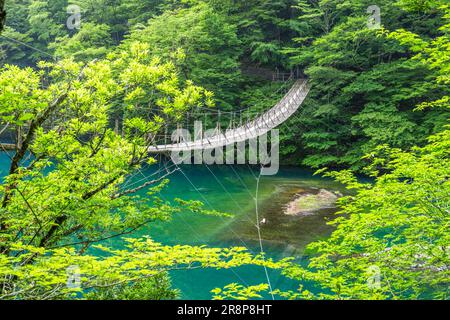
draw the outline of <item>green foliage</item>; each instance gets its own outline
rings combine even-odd
[[[7,2],[8,18],[0,44],[0,129],[13,131],[18,149],[11,156],[9,175],[0,184],[0,299],[168,299],[176,297],[166,276],[170,270],[204,267],[227,268],[248,264],[285,269],[285,275],[302,282],[298,291],[273,292],[287,299],[335,298],[340,299],[372,299],[433,298],[448,299],[449,156],[448,108],[450,99],[450,11],[446,0],[380,0],[382,28],[378,30],[367,28],[369,0],[182,0],[70,0],[24,0]],[[241,74],[248,67],[287,71],[300,66],[308,77],[313,90],[297,117],[293,117],[282,132],[282,154],[295,163],[316,167],[344,167],[360,171],[369,163],[368,171],[375,179],[374,184],[360,184],[350,171],[329,174],[353,189],[356,195],[341,200],[343,215],[331,223],[337,228],[331,238],[310,245],[313,256],[308,267],[262,260],[239,248],[221,249],[182,246],[166,247],[147,239],[129,240],[124,250],[112,250],[97,243],[132,233],[155,220],[166,220],[182,209],[214,216],[229,215],[205,209],[200,202],[177,199],[173,205],[157,197],[169,181],[162,179],[130,189],[122,187],[136,169],[156,163],[146,151],[166,123],[179,122],[188,111],[216,104],[227,110],[248,108],[252,111],[266,110],[280,100],[282,84],[257,79],[257,74]],[[213,291],[216,299],[258,299],[268,287],[233,284]],[[68,4],[81,6],[81,30],[67,30]],[[82,288],[67,288],[67,269],[74,265],[82,271]],[[380,287],[367,286],[372,271],[380,270]],[[121,134],[111,128],[119,117],[123,128]],[[147,187],[146,197],[136,195]],[[92,249],[101,255],[91,255]]]
[[[227,21],[227,17],[215,11],[207,5],[203,4],[191,8],[174,11],[169,11],[154,19],[150,20],[147,26],[135,28],[123,45],[127,46],[136,41],[147,43],[150,47],[151,53],[167,60],[173,61],[184,76],[198,83],[214,93],[220,104],[227,108],[231,108],[237,96],[240,80],[240,74],[238,58],[240,54],[239,45],[235,26]]]
[[[375,153],[371,155],[376,181],[374,185],[355,183],[356,179],[347,172],[330,174],[356,191],[356,195],[341,199],[342,213],[346,215],[338,218],[331,223],[338,227],[329,239],[311,244],[309,249],[316,253],[310,262],[308,270],[295,265],[286,269],[285,274],[289,277],[303,281],[308,280],[319,284],[315,298],[330,299],[448,299],[449,257],[448,246],[450,239],[447,231],[450,225],[449,214],[450,203],[448,196],[450,186],[448,178],[450,173],[450,131],[447,130],[430,138],[430,144],[423,148],[416,148],[411,152],[403,152],[399,150],[378,148],[386,157],[376,158]],[[375,286],[367,285],[372,278],[367,272],[375,268],[380,271],[380,283]],[[379,169],[388,170],[388,174],[378,174]]]
[[[292,55],[292,61],[304,65],[312,86],[312,91],[304,106],[306,115],[302,119],[296,133],[301,136],[302,147],[307,153],[302,163],[314,167],[328,166],[337,167],[350,167],[359,170],[364,166],[362,156],[379,144],[388,144],[392,147],[409,148],[416,144],[424,144],[428,135],[442,130],[445,119],[445,111],[439,110],[414,111],[412,107],[428,100],[436,99],[444,93],[448,93],[448,87],[441,85],[433,80],[436,75],[431,65],[415,59],[402,42],[384,35],[384,31],[379,31],[367,28],[366,10],[370,2],[356,1],[320,1],[314,4],[310,1],[301,1],[299,6],[302,22],[311,24],[308,33],[297,39],[298,45],[285,51]],[[400,28],[411,25],[411,21],[419,14],[415,11],[404,11],[391,1],[383,1],[378,4],[382,9],[382,22],[385,28]],[[444,16],[441,11],[413,25],[413,32],[418,31],[416,38],[419,43],[428,37],[444,40],[441,36],[443,31],[436,24],[441,23]],[[435,30],[441,30],[439,35]]]
[[[441,108],[446,115],[446,124],[440,132],[429,137],[424,147],[412,147],[409,151],[382,145],[373,148],[363,159],[371,164],[365,170],[374,179],[374,183],[363,183],[349,170],[325,174],[346,185],[352,194],[339,200],[341,210],[331,223],[336,229],[329,238],[310,244],[307,249],[310,257],[306,266],[293,263],[284,269],[283,274],[300,282],[299,290],[286,292],[275,290],[274,294],[289,299],[449,299],[450,257],[450,235],[448,231],[450,226],[450,128],[448,124],[450,105],[448,96],[444,95],[433,101],[422,103],[419,108]],[[448,43],[448,24],[441,29],[445,35],[428,41],[421,40],[416,34],[402,30],[386,34],[390,38],[397,39],[416,53],[413,59],[431,67],[437,85],[448,85],[449,50],[443,43]],[[383,113],[377,111],[377,105],[371,105],[369,110],[357,116],[357,121],[365,122],[367,117],[381,121],[380,116],[386,116],[382,121],[385,129],[389,123],[399,122],[388,131],[400,130],[404,132],[407,122],[397,120],[398,112],[393,111],[389,118]],[[412,91],[404,90],[398,92],[402,99],[416,94]],[[397,138],[391,135],[378,141]],[[447,18],[449,7],[445,7]],[[244,291],[244,287],[239,287],[238,291]]]
[[[214,294],[213,299],[216,300],[249,300],[260,299],[263,297],[258,293],[268,291],[268,285],[264,284],[253,286],[245,287],[236,283],[225,286],[224,289],[217,288],[211,291]]]
[[[109,51],[109,48],[112,44],[112,40],[110,34],[111,32],[109,26],[100,24],[98,25],[90,23],[85,23],[81,29],[81,30],[71,37],[67,35],[63,37],[58,37],[53,43],[49,45],[49,49],[54,49],[55,56],[62,58],[73,58],[79,61],[89,61],[98,58],[104,58]]]
[[[99,288],[94,291],[84,295],[84,298],[88,300],[143,300],[175,300],[178,296],[178,291],[173,289],[171,285],[170,278],[165,274],[157,275],[151,278],[133,283],[128,283],[110,288]]]
[[[151,136],[157,134],[166,120],[175,121],[192,108],[211,105],[211,94],[191,82],[178,79],[175,66],[150,56],[147,45],[134,43],[129,50],[108,55],[106,59],[96,60],[86,64],[67,60],[56,63],[41,62],[38,70],[7,65],[0,70],[0,125],[16,130],[18,138],[16,152],[11,156],[9,174],[0,183],[0,274],[1,282],[0,299],[60,299],[73,297],[76,292],[113,286],[113,292],[101,294],[119,295],[123,298],[140,296],[144,289],[154,285],[155,291],[159,282],[140,282],[140,280],[153,277],[172,269],[205,267],[226,268],[253,263],[263,263],[240,248],[222,250],[199,247],[165,247],[148,240],[129,240],[125,250],[112,250],[98,244],[110,239],[129,234],[156,220],[166,220],[183,207],[199,213],[220,215],[216,212],[204,211],[200,203],[179,202],[180,206],[176,207],[158,198],[159,191],[169,182],[162,178],[128,190],[123,184],[143,165],[153,165],[156,161],[146,152],[152,143]],[[68,287],[66,269],[75,266],[82,271],[82,288],[75,291]],[[109,125],[118,108],[125,111],[123,134],[116,133]],[[102,253],[94,256],[86,253],[91,248]],[[147,196],[140,196],[135,193],[146,188]],[[171,294],[163,288],[161,299]],[[129,289],[124,288],[125,283],[136,283]]]
[[[443,299],[449,299],[448,285],[450,258],[449,244],[450,238],[448,231],[450,224],[450,200],[448,196],[450,189],[450,131],[446,130],[429,138],[429,144],[421,149],[417,147],[408,152],[381,146],[366,157],[373,163],[368,169],[375,179],[375,183],[362,183],[349,171],[334,172],[326,174],[347,185],[353,195],[340,199],[341,210],[335,220],[329,223],[336,227],[330,238],[310,244],[307,249],[311,256],[307,267],[292,263],[282,271],[284,275],[301,283],[297,291],[274,290],[274,294],[286,299]],[[234,285],[223,290],[212,291],[219,298],[243,298],[248,291],[253,292],[251,288]]]
[[[65,0],[52,1],[42,0],[21,0],[19,1],[8,1],[5,5],[8,15],[5,31],[2,35],[2,39],[0,43],[0,58],[2,63],[12,63],[20,65],[31,65],[42,59],[47,59],[51,54],[46,46],[58,36],[62,35],[63,29],[62,25],[58,19],[65,11],[58,12],[57,7],[62,5]]]
[[[90,299],[109,298],[107,299],[156,298],[161,299],[172,296],[174,292],[169,289],[167,280],[160,277],[171,270],[202,268],[230,268],[243,265],[253,264],[260,265],[265,264],[260,257],[254,257],[243,248],[221,249],[200,247],[180,246],[171,247],[159,244],[148,239],[128,239],[126,248],[121,250],[113,250],[101,245],[96,245],[99,255],[82,255],[72,248],[48,249],[40,248],[19,243],[13,244],[11,248],[16,255],[0,255],[0,274],[2,278],[2,288],[0,299],[65,299],[83,297],[83,293],[87,293],[85,298]],[[71,280],[73,275],[79,278],[79,282]],[[130,283],[135,284],[128,288],[123,287]],[[75,269],[75,275],[69,271]],[[152,296],[156,294],[162,294],[162,296]],[[152,291],[146,291],[150,286]],[[76,285],[69,285],[74,281]]]

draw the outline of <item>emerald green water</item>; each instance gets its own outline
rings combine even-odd
[[[206,204],[206,208],[233,214],[233,218],[207,216],[186,212],[176,213],[171,221],[154,223],[134,234],[135,237],[150,236],[156,241],[169,245],[181,244],[194,245],[207,245],[213,247],[243,246],[256,253],[260,252],[256,222],[255,201],[257,168],[246,166],[181,166],[182,172],[177,172],[170,176],[170,185],[161,192],[161,197],[168,201],[178,198],[201,201]],[[289,216],[284,213],[284,207],[301,192],[314,192],[319,189],[343,191],[341,186],[330,180],[314,176],[311,171],[293,167],[283,167],[276,176],[263,176],[260,183],[258,200],[260,219],[265,218],[267,222],[261,227],[264,249],[269,257],[276,259],[288,256],[295,256],[299,262],[307,258],[302,256],[305,245],[313,241],[326,236],[332,231],[325,221],[332,219],[336,209],[332,208],[321,209],[313,214],[304,216]],[[178,271],[171,274],[174,286],[181,290],[181,298],[190,299],[211,299],[210,290],[235,282],[247,285],[253,285],[267,282],[264,271],[261,267],[248,266],[227,270],[202,270]],[[280,276],[278,271],[269,270],[269,277],[274,288],[295,290],[299,284]],[[133,179],[132,184],[154,179],[158,166],[142,170]],[[5,175],[9,160],[0,153],[0,176]],[[119,247],[123,244],[119,238],[105,243],[114,247]]]
[[[206,208],[233,214],[234,218],[226,218],[207,216],[186,212],[177,213],[170,222],[155,223],[137,233],[135,236],[149,235],[158,242],[171,245],[181,244],[196,245],[207,245],[213,247],[243,246],[256,253],[260,252],[256,221],[255,203],[257,168],[246,166],[181,166],[182,172],[177,172],[170,177],[171,183],[161,194],[162,199],[170,201],[175,198],[181,198],[187,200],[198,200],[206,203]],[[302,255],[305,245],[329,234],[332,229],[325,223],[334,217],[335,209],[331,208],[319,210],[312,215],[297,217],[284,215],[284,207],[301,192],[314,192],[318,189],[334,190],[343,192],[342,187],[333,181],[315,176],[308,170],[292,167],[283,167],[276,176],[261,177],[258,198],[260,221],[264,218],[268,222],[261,227],[264,249],[269,257],[276,259],[294,255],[299,261],[306,259]],[[267,282],[264,270],[259,267],[250,266],[237,268],[233,270],[197,270],[172,272],[173,285],[181,290],[182,298],[191,299],[211,299],[210,290],[235,282],[248,285],[255,285]],[[269,277],[274,288],[296,290],[298,283],[280,276],[279,271],[269,271]],[[142,171],[134,180],[138,181],[154,173],[154,168]],[[117,242],[109,243],[114,246]]]

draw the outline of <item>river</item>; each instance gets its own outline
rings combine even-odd
[[[156,241],[169,245],[183,244],[192,245],[205,245],[217,247],[244,246],[255,253],[259,252],[259,240],[256,225],[255,201],[257,169],[246,166],[182,166],[181,170],[170,176],[170,185],[160,193],[163,199],[170,201],[177,197],[186,200],[198,200],[206,203],[206,208],[233,214],[233,218],[207,216],[186,212],[176,213],[171,221],[154,223],[134,234],[133,237],[150,236]],[[332,229],[325,223],[334,217],[335,208],[324,208],[307,215],[297,216],[289,216],[284,213],[286,205],[300,193],[314,192],[323,189],[343,192],[343,187],[332,180],[314,176],[312,171],[296,167],[282,167],[276,176],[262,176],[258,196],[260,220],[265,219],[266,223],[261,228],[264,249],[269,257],[276,259],[289,256],[296,257],[300,263],[306,259],[303,255],[305,245],[315,240],[328,236]],[[266,277],[263,268],[251,266],[238,268],[231,270],[206,270],[178,271],[171,274],[174,286],[181,290],[181,298],[192,299],[211,299],[210,290],[235,282],[248,285],[266,283]],[[269,276],[274,288],[295,290],[299,284],[280,276],[279,271],[269,271]],[[156,167],[141,170],[133,179],[133,184],[155,173]],[[0,176],[5,175],[9,160],[4,154],[0,154]],[[122,244],[119,238],[104,244],[119,248]]]

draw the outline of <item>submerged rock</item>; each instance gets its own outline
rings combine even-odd
[[[343,196],[339,193],[334,193],[330,191],[321,188],[317,194],[307,193],[300,194],[292,201],[288,204],[285,210],[285,214],[293,216],[304,216],[313,214],[318,211],[322,209],[335,208],[337,200]]]

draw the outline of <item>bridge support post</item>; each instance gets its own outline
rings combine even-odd
[[[257,138],[253,138],[248,140],[249,150],[249,164],[255,165],[258,164],[258,147]]]
[[[203,141],[204,134],[203,133],[203,125],[201,121],[195,121],[194,126],[194,140],[192,141]],[[200,150],[194,150],[194,164],[199,165],[203,164],[203,150],[199,149]]]
[[[233,165],[235,161],[235,144],[233,143],[234,144],[229,144],[226,146],[226,150],[225,154],[226,162],[227,165]]]
[[[261,170],[261,174],[266,176],[269,175],[274,175],[278,173],[280,164],[279,159],[279,130],[274,128],[271,132],[271,147],[270,156],[267,149],[268,145],[268,138],[267,133],[259,137],[259,156],[261,164],[265,166],[270,165],[270,167],[263,167]]]
[[[244,141],[239,141],[241,142],[237,142],[236,147],[237,154],[236,155],[236,163],[239,165],[245,165],[246,163],[246,142]]]

